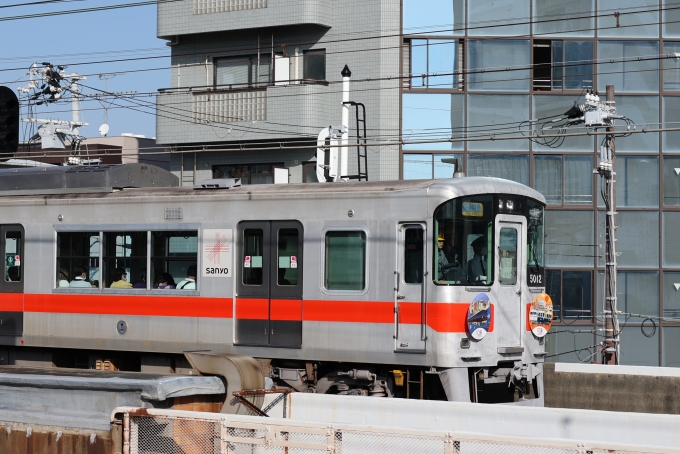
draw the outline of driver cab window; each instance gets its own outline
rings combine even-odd
[[[493,281],[493,242],[494,238],[493,225],[494,212],[493,207],[493,196],[489,195],[464,197],[448,201],[438,207],[435,213],[435,248],[433,256],[434,260],[434,283],[441,285],[490,285]]]

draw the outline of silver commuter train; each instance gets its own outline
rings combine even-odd
[[[236,353],[257,358],[264,373],[279,386],[290,386],[298,391],[485,402],[519,402],[541,405],[544,340],[529,327],[530,302],[544,291],[543,246],[543,197],[531,188],[503,179],[472,177],[443,180],[240,186],[238,180],[214,180],[193,188],[179,187],[176,176],[152,166],[132,164],[115,166],[8,170],[0,171],[0,252],[6,260],[4,278],[0,280],[0,348],[8,363],[27,364],[36,359],[60,367],[94,367],[106,359],[112,369],[184,371],[182,352],[200,350]]]

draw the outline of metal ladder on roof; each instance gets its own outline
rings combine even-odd
[[[357,165],[357,174],[344,177],[351,180],[368,181],[368,164],[366,114],[366,109],[363,103],[350,101],[345,103],[355,107],[356,129]]]

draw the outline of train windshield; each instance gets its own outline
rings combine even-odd
[[[433,274],[433,279],[436,284],[443,285],[490,285],[493,281],[494,222],[493,195],[488,195],[462,197],[447,201],[437,208],[434,216],[435,234]]]
[[[527,221],[528,225],[527,240],[527,273],[529,286],[544,286],[544,207],[538,202],[528,199],[527,203],[528,211]]]

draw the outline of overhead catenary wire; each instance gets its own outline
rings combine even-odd
[[[615,8],[607,10],[601,10],[592,15],[576,16],[568,14],[547,15],[545,19],[515,22],[506,22],[514,18],[504,18],[504,25],[511,26],[521,25],[540,24],[544,22],[559,22],[566,20],[594,19],[607,16],[607,12],[622,12],[621,14],[632,14],[680,9],[680,6],[671,6],[638,10],[634,7],[626,8]],[[343,38],[337,39],[286,43],[290,46],[318,45],[339,42],[349,42],[359,40],[380,39],[409,36],[399,29],[387,34],[374,35],[358,38],[346,38],[347,35],[368,33],[366,32],[342,33]],[[561,31],[551,31],[543,33],[534,32],[532,36],[540,36],[544,35],[551,36],[568,33],[593,31],[595,27],[582,29],[568,29]],[[598,30],[617,29],[659,24],[658,22],[650,23],[625,24],[617,26],[598,27]],[[255,51],[256,47],[249,46],[240,48],[218,49],[212,52],[242,52],[250,50]],[[176,58],[194,55],[204,55],[205,51],[175,53]],[[468,30],[499,27],[495,20],[492,25],[468,26]],[[121,62],[126,60],[107,60],[99,62],[79,62],[78,65]],[[141,6],[154,3],[154,1],[115,5],[118,7],[126,7],[126,5]],[[468,36],[469,39],[477,40],[488,39],[498,39],[498,36]],[[528,37],[524,34],[514,35],[503,34],[503,38]],[[342,54],[365,51],[360,49],[338,51]],[[372,49],[376,50],[401,48],[401,45]],[[441,29],[430,32],[454,32],[454,29]],[[183,0],[155,0],[159,3],[178,1]],[[13,70],[19,70],[23,68],[14,68],[10,69],[0,69],[0,71]],[[675,23],[680,21],[665,21],[666,24]],[[451,39],[460,39],[460,36],[452,36]],[[166,55],[152,58],[167,58]],[[87,11],[71,10],[75,12],[89,12]],[[135,58],[129,60],[137,60],[145,58]],[[626,9],[637,10],[625,12]],[[336,36],[332,34],[325,36]],[[11,17],[4,20],[11,20]],[[485,20],[479,23],[486,23]]]

